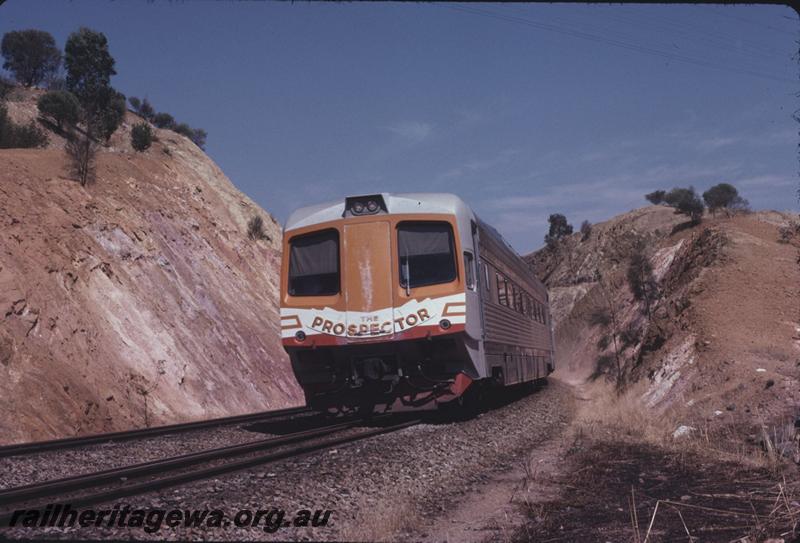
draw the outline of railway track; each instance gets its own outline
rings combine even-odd
[[[68,503],[74,508],[97,504],[150,492],[286,459],[300,457],[318,451],[410,427],[421,422],[415,419],[336,437],[335,435],[360,426],[363,421],[357,420],[236,445],[213,449],[117,468],[7,489],[0,492],[0,527],[8,526],[14,511],[20,509],[37,509],[44,510],[47,505],[57,503]],[[373,419],[377,422],[389,420],[387,416]]]
[[[307,407],[294,408],[212,419],[200,421],[155,427],[85,436],[10,445],[0,447],[0,458],[56,450],[68,449],[100,443],[117,442],[189,431],[231,424],[250,423],[313,412]]]

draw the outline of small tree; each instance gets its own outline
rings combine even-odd
[[[80,105],[76,97],[71,93],[67,91],[50,91],[38,98],[37,105],[39,110],[42,115],[51,119],[57,126],[60,131],[63,130],[65,125],[70,126],[77,124],[80,116]]]
[[[548,219],[549,224],[550,224],[548,233],[545,237],[545,241],[548,247],[554,247],[561,238],[573,233],[573,227],[567,221],[566,217],[562,214],[551,214]]]
[[[600,366],[611,367],[612,361],[614,366],[615,372],[612,377],[619,392],[621,390],[624,380],[624,369],[621,351],[620,339],[621,333],[619,318],[619,309],[616,304],[620,301],[613,294],[614,285],[608,278],[602,275],[599,269],[595,269],[594,278],[600,291],[602,304],[594,313],[606,315],[611,341],[609,342],[614,348],[613,359],[606,357],[605,363],[598,365],[598,370],[605,369]]]
[[[170,114],[161,112],[153,115],[153,123],[156,127],[164,129],[174,129],[176,125],[175,120]]]
[[[195,128],[190,138],[199,148],[205,150],[206,139],[207,137],[207,132],[204,130],[199,128]]]
[[[207,134],[205,130],[201,129],[195,129],[184,123],[179,123],[172,129],[178,133],[185,136],[195,143],[199,147],[204,150]]]
[[[145,122],[141,122],[134,125],[131,131],[131,142],[132,146],[136,151],[143,152],[147,150],[151,146],[153,139],[153,133],[149,124]]]
[[[97,99],[99,94],[105,94],[110,86],[110,77],[116,74],[114,67],[115,61],[109,52],[107,39],[104,34],[84,27],[73,33],[68,37],[65,47],[65,65],[67,73],[66,81],[68,89],[76,95],[82,105],[88,109]]]
[[[592,229],[592,225],[588,220],[584,220],[581,224],[580,230],[581,234],[581,241],[585,241],[589,239]]]
[[[662,190],[657,190],[652,192],[645,195],[645,198],[653,204],[658,205],[665,202],[666,191]]]
[[[150,121],[152,121],[155,114],[155,110],[148,100],[145,98],[141,103],[140,108],[139,106],[138,112],[142,117]]]
[[[134,112],[138,113],[141,106],[141,101],[138,97],[132,96],[128,98],[128,102],[133,110]]]
[[[653,269],[647,254],[647,247],[644,239],[640,238],[634,242],[627,270],[627,279],[635,300],[645,301],[646,314],[651,318],[651,306],[657,296],[657,284],[654,276]]]
[[[247,233],[248,237],[252,240],[256,241],[264,239],[270,239],[267,235],[264,230],[264,223],[262,217],[259,215],[254,215],[248,222]]]
[[[693,187],[688,188],[673,188],[670,192],[665,195],[664,201],[669,205],[673,207],[680,213],[689,216],[693,224],[699,223],[702,217],[705,206]]]
[[[91,183],[96,179],[96,160],[97,146],[93,140],[87,135],[83,135],[73,132],[70,136],[65,146],[65,151],[67,155],[69,167],[69,174],[84,187]]]
[[[719,183],[703,193],[703,200],[713,214],[715,214],[718,209],[728,207],[738,195],[738,191],[733,185],[726,183]]]
[[[125,96],[109,86],[103,89],[98,90],[94,100],[87,112],[87,123],[91,136],[108,141],[115,131],[122,123],[127,110]]]
[[[29,29],[30,30],[14,31],[4,34],[0,48],[4,61],[3,68],[9,70],[18,82],[27,87],[37,85],[51,74],[57,71],[61,62],[61,54],[55,43],[52,35],[41,30]]]

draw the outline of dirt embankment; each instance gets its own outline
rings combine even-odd
[[[642,382],[642,405],[662,413],[680,414],[695,423],[738,422],[769,423],[795,414],[800,403],[800,333],[798,322],[800,303],[800,271],[795,261],[800,239],[794,238],[785,243],[779,241],[779,228],[797,219],[789,214],[761,212],[731,217],[707,217],[700,225],[689,227],[668,207],[650,205],[594,226],[588,240],[576,234],[563,241],[556,251],[544,249],[527,258],[549,286],[555,322],[560,376],[578,383],[589,376],[621,377],[623,389]],[[651,265],[656,289],[649,301],[634,298],[626,273],[637,240],[642,242]],[[615,367],[618,352],[622,372]]]
[[[596,225],[587,240],[573,234],[555,250],[542,250],[527,259],[548,284],[555,318],[560,376],[575,385],[581,408],[569,436],[563,441],[558,468],[540,483],[559,489],[558,498],[539,498],[534,491],[522,508],[529,519],[514,539],[558,541],[591,540],[673,541],[682,538],[705,541],[761,541],[773,536],[777,542],[800,539],[800,441],[794,424],[800,414],[800,272],[796,261],[800,244],[799,236],[783,236],[798,217],[786,213],[760,212],[730,217],[706,217],[700,226],[688,226],[667,207],[649,206]],[[643,240],[657,290],[650,303],[634,297],[626,273],[637,240]]]
[[[124,429],[276,408],[299,403],[302,399],[279,341],[277,303],[281,229],[268,214],[237,190],[211,159],[185,137],[166,130],[156,130],[158,141],[144,153],[135,153],[130,146],[130,127],[141,119],[129,112],[124,124],[98,153],[96,184],[84,188],[68,178],[62,138],[51,132],[49,149],[0,150],[0,443]],[[16,94],[8,104],[11,116],[20,121],[35,116],[35,91]],[[255,213],[263,216],[268,240],[250,241],[245,234],[247,222]]]

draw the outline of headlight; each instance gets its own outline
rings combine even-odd
[[[355,201],[352,207],[352,212],[357,215],[363,213],[364,209],[364,206],[362,202],[358,201]]]
[[[374,213],[378,211],[379,207],[378,203],[377,202],[373,200],[369,200],[366,205],[367,209],[370,213]]]

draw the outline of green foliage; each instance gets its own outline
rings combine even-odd
[[[107,141],[120,125],[124,119],[125,112],[127,111],[125,96],[117,91],[110,87],[106,87],[97,91],[94,100],[90,105],[86,112],[87,116],[87,123],[90,134],[94,137]]]
[[[666,191],[662,190],[657,190],[652,192],[645,195],[645,198],[653,204],[658,205],[665,202]]]
[[[646,243],[640,238],[633,246],[627,270],[627,279],[632,292],[636,300],[653,300],[656,292],[656,283],[653,272],[652,266],[646,252]]]
[[[703,200],[712,212],[713,212],[720,208],[727,207],[738,195],[738,191],[733,185],[726,183],[720,183],[703,192]]]
[[[545,237],[545,241],[548,246],[552,247],[556,245],[559,239],[565,236],[571,235],[573,232],[573,227],[567,221],[566,217],[562,214],[551,214],[548,219],[550,224],[548,233]]]
[[[63,130],[64,126],[73,126],[79,121],[80,115],[80,105],[76,97],[71,93],[67,91],[50,91],[38,98],[37,105],[39,110],[42,115],[49,118],[57,125],[59,130]]]
[[[693,223],[699,223],[702,217],[705,206],[693,187],[687,188],[673,188],[670,192],[665,195],[664,200],[667,204],[674,208],[680,213],[689,216]]]
[[[13,31],[4,34],[0,48],[4,59],[3,68],[9,70],[20,84],[28,87],[39,84],[47,77],[57,71],[61,62],[61,54],[55,43],[52,35],[45,31],[30,29],[29,30]]]
[[[206,141],[207,133],[204,129],[195,129],[184,123],[180,123],[173,128],[174,131],[185,136],[195,143],[199,147],[203,150]]]
[[[155,110],[148,100],[145,98],[142,102],[140,107],[137,112],[144,118],[151,121],[155,115]]]
[[[131,132],[131,144],[136,151],[142,152],[146,150],[151,146],[153,139],[153,134],[152,130],[147,122],[141,122],[134,125]]]
[[[39,128],[33,121],[27,125],[19,125],[13,122],[8,115],[7,109],[5,105],[0,102],[0,149],[19,148],[33,148],[46,146],[48,139],[44,131]]]
[[[68,36],[65,48],[65,65],[67,73],[67,88],[74,93],[87,110],[110,86],[110,77],[116,74],[114,67],[115,61],[109,52],[107,39],[103,33],[83,27]]]
[[[732,185],[727,183],[720,183],[703,192],[703,199],[711,212],[714,213],[719,209],[740,210],[747,210],[750,204],[738,194],[738,190]]]
[[[166,129],[173,129],[176,125],[175,119],[170,114],[161,112],[154,115],[153,120],[153,124],[159,128]]]

